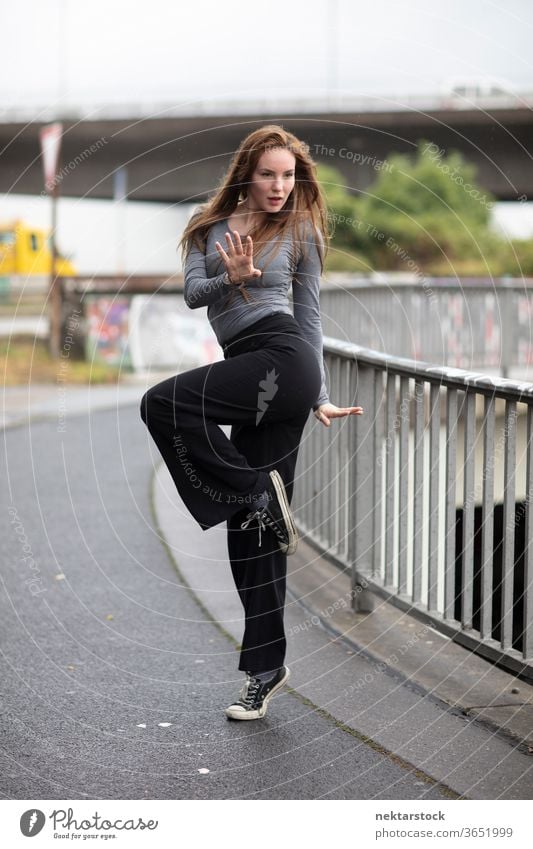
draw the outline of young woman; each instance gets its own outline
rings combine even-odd
[[[142,398],[141,414],[166,463],[186,507],[204,531],[226,520],[229,559],[235,583],[246,614],[239,668],[248,674],[237,700],[225,710],[230,719],[256,719],[265,716],[269,699],[287,682],[290,672],[284,663],[286,648],[283,620],[287,556],[295,551],[298,537],[290,507],[300,439],[311,409],[321,423],[329,428],[332,418],[363,413],[362,407],[339,408],[329,401],[324,375],[319,297],[319,286],[328,239],[326,207],[316,176],[316,167],[304,143],[278,125],[268,125],[251,132],[242,142],[216,195],[192,217],[182,236],[185,302],[192,309],[207,306],[208,318],[225,355],[223,360],[176,375],[152,387]],[[294,312],[289,308],[288,293],[292,286]],[[231,425],[230,439],[218,425]]]

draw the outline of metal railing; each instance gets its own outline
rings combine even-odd
[[[402,282],[394,275],[384,274],[381,282],[372,282],[365,278],[355,281],[341,275],[331,275],[331,280],[321,286],[320,304],[324,334],[337,339],[345,339],[374,350],[380,350],[392,355],[418,358],[440,365],[489,370],[507,377],[511,369],[524,371],[533,364],[533,345],[531,337],[531,317],[533,313],[533,279],[494,279],[457,281],[447,278],[428,278],[411,282]]]
[[[324,352],[331,401],[341,406],[361,405],[365,415],[340,418],[327,429],[311,416],[304,432],[299,455],[293,506],[300,529],[323,554],[351,574],[355,610],[364,610],[365,587],[425,620],[467,647],[529,678],[533,678],[533,598],[531,496],[533,489],[533,448],[532,431],[533,385],[395,357],[325,337]]]

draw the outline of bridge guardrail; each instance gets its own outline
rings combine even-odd
[[[351,574],[354,610],[365,610],[365,587],[416,615],[460,643],[523,676],[533,680],[533,524],[531,518],[531,497],[533,490],[533,385],[387,355],[325,336],[324,355],[329,374],[330,399],[344,406],[359,404],[364,408],[364,416],[340,419],[328,430],[311,417],[304,430],[297,467],[294,506],[299,527],[323,554]],[[503,454],[503,503],[495,504],[495,453]],[[525,435],[523,455],[517,464],[516,448],[519,423]],[[517,472],[523,477],[524,502],[515,499]],[[483,460],[476,470],[475,441],[483,440]],[[455,505],[458,476],[462,477],[461,506]],[[503,407],[503,426],[498,428],[497,400]],[[476,417],[476,407],[482,407],[482,416]],[[482,502],[476,507],[476,489]]]

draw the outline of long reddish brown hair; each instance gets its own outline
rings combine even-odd
[[[255,223],[250,231],[254,246],[254,260],[265,251],[276,236],[289,233],[299,249],[305,238],[305,229],[307,222],[311,222],[319,254],[322,272],[330,241],[326,200],[316,176],[316,165],[309,153],[308,146],[294,135],[278,125],[267,125],[253,131],[244,138],[234,155],[221,185],[213,197],[192,216],[178,244],[182,249],[182,265],[193,243],[205,253],[208,230],[213,224],[232,215],[240,201],[247,198],[247,190],[262,154],[274,148],[285,148],[295,156],[295,184],[282,209],[276,212],[266,214],[263,221]],[[273,259],[279,250],[284,239],[280,238],[269,260]],[[238,286],[246,300],[250,300],[243,286]],[[230,296],[234,295],[238,287],[231,287]]]

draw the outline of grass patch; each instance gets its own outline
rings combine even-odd
[[[0,298],[0,317],[7,318],[30,316],[34,318],[43,316],[47,318],[48,312],[46,297],[38,293],[21,296],[13,295],[8,298]]]
[[[120,369],[109,365],[75,360],[70,357],[61,357],[56,360],[49,354],[47,341],[31,336],[19,336],[0,340],[0,364],[2,372],[2,381],[5,386],[26,385],[30,383],[53,383],[58,382],[76,384],[116,384],[120,377]]]

